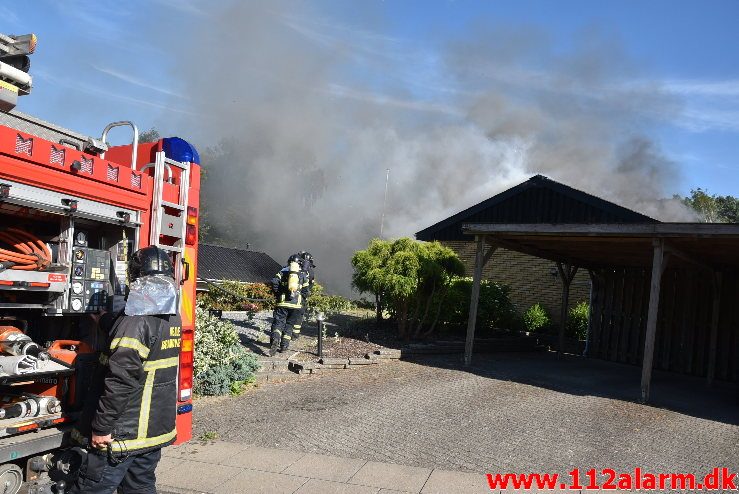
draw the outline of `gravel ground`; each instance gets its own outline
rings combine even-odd
[[[220,439],[257,445],[426,467],[475,471],[540,471],[566,473],[574,467],[628,470],[638,466],[653,471],[702,473],[718,465],[739,470],[739,414],[730,390],[718,393],[706,389],[702,381],[656,372],[652,395],[654,407],[628,401],[639,394],[639,368],[580,358],[555,359],[551,354],[533,354],[496,354],[479,357],[473,368],[461,368],[454,357],[431,357],[415,362],[403,361],[334,372],[290,382],[260,386],[239,397],[201,398],[195,404],[195,436],[215,431]]]
[[[361,357],[378,349],[390,347],[396,347],[390,334],[372,329],[372,324],[366,324],[363,318],[349,315],[332,316],[327,324],[323,350],[324,357]],[[223,318],[233,322],[241,337],[243,343],[256,353],[260,355],[267,355],[269,338],[272,321],[272,311],[261,311],[249,318],[248,313],[242,312],[234,312],[224,313]],[[313,321],[304,321],[301,336],[292,342],[290,348],[290,355],[299,352],[293,359],[302,361],[309,360],[315,360],[317,356],[317,324]]]

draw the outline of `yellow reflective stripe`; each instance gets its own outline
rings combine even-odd
[[[285,340],[290,340],[293,338],[289,335],[284,335],[281,337]]]
[[[139,419],[137,439],[143,439],[147,437],[151,405],[151,401],[153,392],[153,388],[156,370],[153,370],[148,373],[146,381],[143,389]]]
[[[286,302],[281,302],[277,304],[277,307],[290,308],[302,308],[302,305],[298,303],[299,304],[295,304]]]
[[[137,351],[142,358],[147,358],[151,350],[138,340],[134,338],[128,337],[114,338],[111,343],[110,350],[113,350],[119,347],[129,348]]]
[[[297,325],[293,325],[294,328],[298,330],[302,327],[301,326],[300,324],[295,324]]]
[[[161,359],[152,361],[148,361],[144,363],[144,370],[147,371],[160,369],[172,367],[179,365],[179,357],[171,357],[169,358]]]
[[[1,80],[0,81],[0,88],[6,89],[15,93],[19,92],[18,86],[17,88],[16,86]]]
[[[175,438],[177,433],[176,429],[168,433],[150,438],[139,438],[131,440],[114,440],[111,446],[112,451],[117,452],[126,451],[159,446],[168,442]]]

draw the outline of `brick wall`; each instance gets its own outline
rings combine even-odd
[[[552,272],[557,272],[555,262],[504,249],[498,249],[485,266],[483,272],[483,278],[506,284],[511,288],[511,299],[521,314],[536,303],[540,303],[548,310],[554,322],[559,322],[561,302],[561,282],[558,275],[553,277]],[[457,252],[465,266],[467,276],[473,276],[476,245],[474,241],[442,241],[441,243]],[[590,279],[586,270],[580,269],[571,284],[569,306],[573,306],[580,302],[589,300]]]

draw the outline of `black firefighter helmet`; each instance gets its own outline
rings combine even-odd
[[[312,267],[316,267],[315,265],[314,258],[310,253],[305,251],[301,251],[299,254],[302,259]]]
[[[128,266],[129,283],[143,276],[161,274],[174,278],[174,269],[170,258],[167,252],[156,246],[149,246],[136,251],[133,255]]]

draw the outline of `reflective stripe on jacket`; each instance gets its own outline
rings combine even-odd
[[[293,308],[298,309],[303,308],[303,303],[310,293],[310,284],[307,273],[303,271],[297,271],[299,285],[298,290],[292,291],[288,288],[290,269],[286,265],[272,280],[272,288],[277,298],[277,307]]]
[[[111,446],[114,452],[140,452],[165,446],[173,442],[176,437],[176,417],[177,377],[181,339],[181,319],[177,315],[163,316],[123,316],[117,319],[111,331],[111,341],[106,361],[107,370],[102,391],[92,423],[92,432],[98,435],[112,434],[114,440]]]

